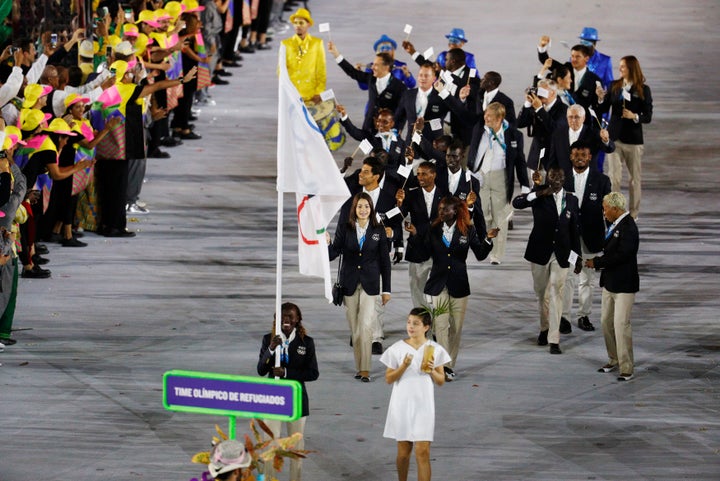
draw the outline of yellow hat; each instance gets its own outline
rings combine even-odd
[[[133,24],[127,23],[123,25],[123,32],[122,32],[124,36],[137,37],[139,33],[139,30],[137,26]]]
[[[173,18],[171,14],[165,9],[164,8],[160,8],[160,9],[155,10],[155,16],[157,21],[165,20],[169,20]]]
[[[174,0],[169,2],[164,6],[164,10],[172,17],[176,19],[183,13],[184,13],[186,9],[185,5],[183,5],[179,2]]]
[[[44,129],[44,131],[58,134],[62,135],[75,136],[78,134],[71,129],[71,128],[65,120],[61,118],[56,118],[51,121],[48,127]]]
[[[24,145],[27,143],[22,140],[22,132],[18,127],[9,125],[5,127],[5,139],[2,146],[2,150],[6,150],[11,148],[18,144]]]
[[[117,60],[110,65],[110,70],[115,72],[116,82],[120,82],[126,73],[128,69],[128,62],[121,60]]]
[[[205,6],[200,6],[197,0],[182,0],[182,4],[186,7],[185,11],[188,12],[199,12],[205,10]]]
[[[295,13],[291,15],[289,19],[291,24],[292,23],[294,22],[295,18],[302,18],[306,20],[309,24],[311,27],[314,23],[313,20],[308,10],[304,8],[299,8]]]
[[[153,43],[155,41],[144,34],[140,33],[135,43],[135,52],[139,55],[143,55],[148,45]]]
[[[80,44],[78,52],[81,57],[89,58],[93,58],[95,50],[93,42],[90,40],[83,40]]]
[[[149,10],[144,10],[140,12],[137,23],[143,22],[153,27],[159,27],[160,25],[156,20],[154,12]]]
[[[46,114],[38,109],[22,109],[18,118],[18,127],[24,131],[34,131],[42,124],[51,118],[52,114]]]
[[[32,108],[36,104],[40,97],[48,95],[53,89],[51,86],[47,85],[34,84],[30,84],[26,86],[24,91],[25,99],[22,106],[24,108]]]
[[[64,101],[64,104],[66,109],[71,106],[77,103],[81,102],[86,103],[86,104],[90,102],[90,99],[86,97],[83,97],[76,93],[72,93],[68,95],[67,95]]]

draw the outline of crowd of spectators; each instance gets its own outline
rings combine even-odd
[[[179,149],[202,138],[201,104],[213,104],[212,91],[231,82],[232,69],[242,67],[240,50],[247,56],[268,48],[272,33],[283,33],[290,27],[280,17],[295,4],[281,0],[238,1],[228,0],[132,0],[128,3],[114,0],[11,1],[0,6],[0,144],[0,231],[2,235],[0,350],[16,342],[11,338],[18,279],[46,279],[52,276],[47,266],[53,247],[86,247],[85,231],[108,237],[132,238],[137,234],[127,228],[127,217],[147,214],[150,210],[140,197],[148,158],[170,158],[170,149]]]

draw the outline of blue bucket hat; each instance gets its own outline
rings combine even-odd
[[[598,32],[596,28],[590,27],[585,27],[578,38],[585,41],[596,42],[600,40],[598,37]]]
[[[397,43],[393,39],[388,36],[384,34],[374,43],[373,48],[373,50],[377,52],[378,46],[383,43],[389,43],[392,45],[393,49],[397,49]]]
[[[445,37],[449,40],[455,39],[464,42],[468,42],[467,38],[465,37],[465,33],[463,29],[459,28],[453,28],[449,34],[445,35]]]

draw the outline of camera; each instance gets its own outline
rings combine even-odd
[[[57,46],[58,36],[56,33],[52,33],[50,37],[50,42],[53,48]]]
[[[528,87],[525,91],[526,95],[533,95],[537,96],[538,91],[537,88],[538,87]]]

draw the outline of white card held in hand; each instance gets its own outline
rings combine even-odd
[[[408,35],[410,35],[412,31],[413,28],[412,25],[408,24],[406,24],[404,28],[404,33]]]
[[[318,25],[318,29],[320,33],[329,32],[330,32],[330,24],[328,23],[322,23]]]
[[[541,148],[539,154],[539,159],[543,159],[545,155],[545,148]]]
[[[470,182],[472,176],[470,171],[466,170],[466,175],[465,175],[467,183],[468,182]]]
[[[442,128],[442,120],[437,118],[435,119],[430,120],[430,124],[431,130],[435,131],[443,129]]]
[[[477,77],[477,69],[473,68],[471,68],[469,72],[469,78],[473,78]]]
[[[385,213],[386,218],[391,218],[397,215],[401,215],[402,213],[398,207],[394,207],[394,208],[386,212]]]
[[[571,268],[575,268],[574,267],[579,257],[578,254],[571,250],[568,258],[568,262],[570,263]]]
[[[548,90],[541,87],[538,87],[537,92],[537,96],[543,98],[549,98],[550,93]]]
[[[376,210],[376,219],[378,223],[383,224],[383,219],[382,215],[378,212]]]
[[[434,51],[433,47],[429,47],[424,53],[423,51],[423,56],[426,60],[430,60],[433,55],[434,55]]]
[[[332,89],[328,89],[320,94],[320,97],[323,102],[335,98],[335,97],[334,93]]]
[[[360,150],[366,155],[370,154],[371,151],[372,153],[373,148],[372,144],[366,139],[363,139],[359,146]]]
[[[629,91],[625,90],[623,90],[623,99],[627,101],[631,101],[631,95]]]
[[[591,116],[592,117],[596,119],[598,118],[596,113],[592,107],[588,107],[588,110]]]
[[[397,173],[402,177],[407,179],[410,174],[412,171],[412,167],[410,166],[404,165],[400,165],[399,167],[398,165]]]
[[[445,88],[450,94],[451,95],[455,96],[458,87],[456,84],[452,83],[449,83],[445,85]]]
[[[422,138],[421,134],[416,131],[416,132],[413,133],[412,138],[412,143],[415,143],[419,145],[421,142]]]
[[[454,80],[453,76],[451,72],[447,70],[441,70],[440,77],[446,84],[450,84],[454,82]]]

